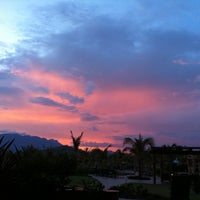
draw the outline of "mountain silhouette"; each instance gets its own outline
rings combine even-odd
[[[0,138],[4,137],[3,138],[3,142],[1,143],[5,144],[4,143],[12,141],[14,138],[14,141],[10,147],[11,152],[16,150],[16,147],[19,151],[20,150],[25,147],[31,146],[36,148],[39,149],[43,149],[59,147],[64,146],[56,140],[52,139],[40,138],[42,137],[28,135],[24,134],[12,133],[13,132],[9,133],[0,134]]]

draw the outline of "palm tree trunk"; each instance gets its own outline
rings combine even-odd
[[[143,176],[143,164],[142,159],[140,159],[138,160],[138,164],[139,170],[138,168],[139,172],[139,178],[140,180]]]

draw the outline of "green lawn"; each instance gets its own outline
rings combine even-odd
[[[70,181],[69,186],[76,187],[76,186],[89,189],[92,190],[103,190],[104,188],[104,186],[97,180],[89,176],[69,176]]]
[[[89,176],[69,176],[70,180],[71,180],[69,184],[69,185],[74,186],[78,185],[81,186],[82,186],[83,182],[82,184],[83,180],[87,181],[94,180]]]
[[[165,197],[170,198],[170,185],[168,184],[146,184],[134,183],[137,187],[137,185],[141,185],[148,190],[149,193],[153,194],[157,194],[157,195]]]

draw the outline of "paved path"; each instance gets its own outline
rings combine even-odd
[[[116,178],[105,177],[93,175],[90,175],[94,178],[98,180],[103,184],[105,188],[103,189],[109,189],[110,187],[120,185],[126,183],[146,183],[153,184],[153,180],[152,179],[150,180],[140,180],[128,179],[127,176],[116,177]],[[160,181],[158,177],[156,183],[160,183]]]

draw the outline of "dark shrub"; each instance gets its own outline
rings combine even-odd
[[[200,176],[198,175],[194,175],[192,178],[192,187],[193,191],[197,194],[200,194]]]
[[[188,175],[174,175],[171,180],[171,200],[175,200],[179,199],[183,200],[185,199],[189,199],[191,183],[191,177]]]
[[[144,198],[146,197],[148,193],[147,189],[142,186],[143,185],[138,185],[136,186],[132,183],[125,183],[127,184],[123,184],[119,186],[114,186],[109,189],[114,190],[118,190],[119,192],[119,196],[123,198]]]

